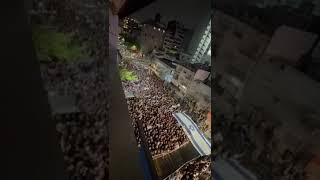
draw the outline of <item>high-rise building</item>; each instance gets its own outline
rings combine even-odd
[[[184,34],[186,30],[183,25],[176,21],[169,21],[168,24],[166,32],[164,36],[163,47],[163,51],[168,59],[173,61],[178,59],[179,57],[179,55],[182,50],[182,46],[184,38]]]
[[[143,24],[140,35],[138,40],[141,47],[142,52],[147,54],[151,52],[155,49],[157,49],[161,47],[162,45],[163,39],[165,32],[165,25],[160,23],[156,23],[155,21],[148,21]]]
[[[193,53],[192,62],[195,63],[201,63],[203,61],[207,61],[208,58],[203,58],[207,56],[205,55],[211,56],[211,20],[210,20],[205,30],[202,34],[202,37],[194,54]]]

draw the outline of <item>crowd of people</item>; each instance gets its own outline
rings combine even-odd
[[[124,90],[132,92],[137,97],[127,100],[130,117],[134,120],[135,133],[138,143],[142,142],[140,133],[139,135],[138,120],[142,127],[145,140],[146,138],[147,145],[152,155],[152,156],[163,155],[176,149],[185,144],[188,140],[182,128],[174,118],[172,113],[184,110],[181,106],[167,93],[163,86],[163,82],[154,75],[148,71],[148,67],[138,63],[128,63],[122,68],[126,68],[135,72],[139,79],[138,82],[123,82]]]
[[[105,129],[98,123],[102,122],[96,116],[92,116],[85,113],[72,113],[68,114],[65,114],[53,116],[57,123],[56,128],[60,142],[60,146],[64,155],[64,160],[67,166],[66,171],[68,175],[70,180],[104,179],[107,175],[108,177],[107,170],[107,145],[104,138],[105,134]]]
[[[109,158],[108,143],[109,99],[109,80],[106,75],[108,68],[105,63],[107,57],[106,50],[108,41],[103,40],[109,35],[105,31],[107,21],[102,17],[106,17],[105,2],[99,0],[91,1],[70,1],[36,0],[32,2],[30,12],[30,22],[32,26],[42,25],[58,27],[61,32],[68,33],[72,33],[74,41],[88,45],[86,50],[90,57],[83,59],[77,59],[73,61],[65,61],[56,57],[50,57],[51,61],[47,62],[40,61],[40,70],[45,89],[49,95],[58,96],[68,96],[75,97],[76,101],[75,104],[79,112],[66,112],[66,114],[53,114],[53,119],[57,121],[56,128],[65,163],[65,169],[70,180],[86,180],[91,179],[100,180],[108,178],[108,164]]]
[[[52,114],[57,123],[57,130],[61,147],[66,165],[66,170],[70,179],[78,180],[83,179],[104,179],[108,174],[108,113],[109,109],[108,90],[108,85],[102,73],[103,69],[98,67],[95,61],[87,60],[89,61],[81,61],[65,63],[66,62],[51,62],[41,65],[41,70],[45,88],[49,94],[53,93],[59,96],[72,96],[76,97],[76,105],[81,113],[70,112],[62,115],[56,114]]]
[[[210,180],[211,178],[211,168],[212,170],[211,163],[211,156],[201,156],[203,157],[199,157],[187,163],[166,179],[167,180],[200,180],[198,179]]]
[[[185,143],[187,139],[182,128],[178,125],[172,114],[172,112],[168,109],[164,108],[165,106],[161,104],[153,104],[152,101],[156,101],[161,100],[155,96],[148,101],[147,99],[133,99],[128,101],[129,109],[130,116],[134,119],[141,122],[145,138],[147,142],[148,147],[150,151],[153,156],[170,152],[178,148]],[[137,126],[138,121],[134,124],[136,134],[139,142],[141,141],[139,131]],[[149,103],[151,105],[145,105]]]
[[[108,85],[102,73],[103,69],[99,67],[95,61],[89,60],[88,61],[64,62],[50,62],[45,64],[41,64],[41,71],[44,84],[48,94],[53,93],[59,96],[72,96],[76,97],[76,105],[81,113],[70,112],[62,115],[57,114],[53,114],[53,118],[56,119],[60,145],[63,152],[69,179],[79,180],[82,179],[102,179],[108,175],[108,113],[109,109],[108,90]]]

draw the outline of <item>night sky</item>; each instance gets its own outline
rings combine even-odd
[[[199,21],[210,14],[211,6],[211,0],[156,0],[156,1],[131,15],[141,21],[145,21],[153,18],[157,12],[161,14],[161,22],[166,23],[171,20],[177,20],[183,24],[188,28],[193,29],[199,25]]]

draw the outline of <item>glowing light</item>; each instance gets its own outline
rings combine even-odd
[[[210,56],[211,56],[211,49],[209,49],[207,54]]]
[[[160,30],[162,29],[158,28],[159,31],[162,31]]]
[[[131,50],[136,50],[137,48],[134,44],[132,47],[131,45]]]

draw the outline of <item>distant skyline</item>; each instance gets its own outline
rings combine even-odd
[[[182,23],[185,27],[190,29],[194,29],[199,26],[205,17],[210,18],[211,0],[158,0],[131,15],[132,17],[136,18],[141,21],[145,21],[150,19],[154,19],[156,13],[160,13],[161,17],[161,22],[166,23],[172,20],[176,20]]]

